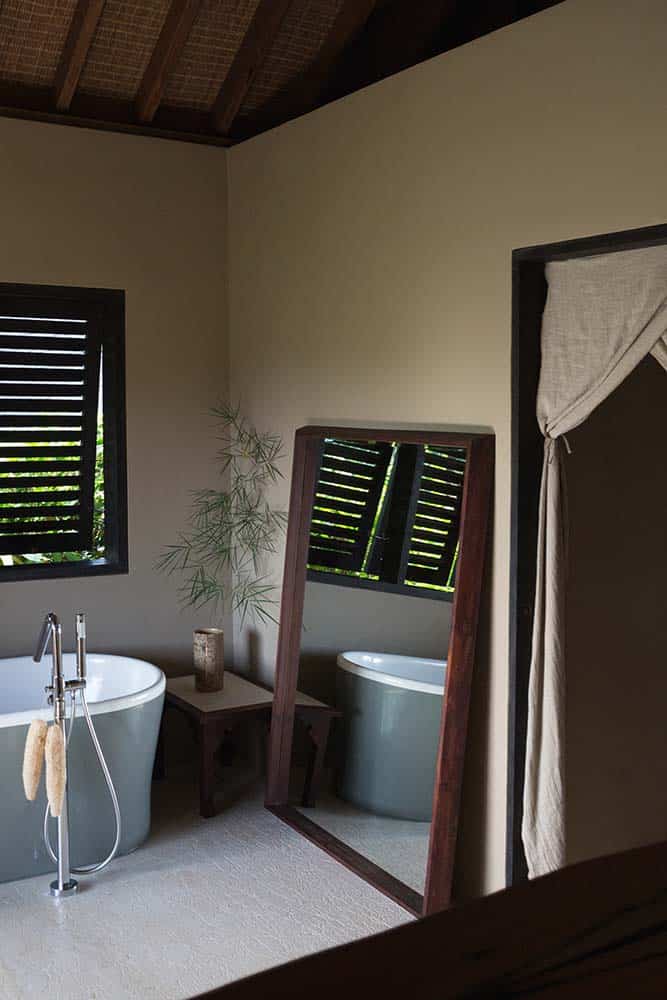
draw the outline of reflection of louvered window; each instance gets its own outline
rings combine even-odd
[[[122,293],[91,290],[78,301],[73,290],[36,290],[34,295],[24,286],[11,286],[18,291],[0,295],[0,556],[4,567],[60,561],[55,553],[68,554],[66,559],[119,557],[124,546],[124,443],[122,374]],[[98,532],[105,537],[95,542],[95,518]],[[113,514],[115,523],[103,524]],[[121,329],[113,329],[115,319]]]
[[[453,585],[457,551],[465,466],[465,450],[427,446],[420,451],[410,513],[406,565],[402,578],[407,585],[449,587]]]
[[[465,449],[438,446],[328,440],[324,442],[314,501],[309,548],[309,570],[312,578],[332,582],[348,582],[350,577],[381,589],[418,591],[435,596],[451,593],[454,587],[465,464]]]
[[[309,555],[309,563],[320,567],[362,573],[385,477],[392,452],[392,445],[383,443],[342,441],[330,439],[324,442],[312,516]]]

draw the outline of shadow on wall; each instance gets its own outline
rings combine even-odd
[[[262,657],[263,653],[262,642],[262,636],[258,629],[254,627],[250,627],[245,630],[244,635],[246,647],[246,653],[243,663],[243,669],[238,671],[250,681],[256,683],[261,683],[262,669]]]
[[[570,438],[572,449],[567,468],[570,530],[570,579],[568,591],[566,642],[567,664],[567,824],[569,863],[663,839],[667,828],[667,728],[664,721],[667,702],[667,621],[665,597],[667,465],[664,448],[664,429],[667,423],[667,374],[653,358],[647,358]]]

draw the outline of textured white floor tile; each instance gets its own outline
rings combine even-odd
[[[201,820],[196,812],[193,782],[189,779],[164,783],[157,790],[153,833],[147,844],[130,856],[116,860],[105,872],[81,881],[81,893],[70,899],[55,902],[47,895],[49,876],[0,885],[0,999],[17,1000],[46,994],[52,1000],[178,1000],[276,964],[382,930],[410,919],[409,915],[264,810],[257,794],[242,800],[214,820]]]

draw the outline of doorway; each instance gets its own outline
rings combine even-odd
[[[513,256],[512,450],[510,625],[510,672],[508,754],[508,811],[506,865],[506,883],[510,885],[528,877],[521,833],[530,661],[535,581],[535,556],[537,548],[537,516],[543,452],[543,441],[535,415],[541,357],[540,348],[541,319],[546,297],[545,265],[548,261],[569,259],[667,244],[667,225],[515,250]],[[583,434],[588,430],[583,424],[579,431]]]

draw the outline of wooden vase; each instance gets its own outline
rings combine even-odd
[[[193,630],[193,654],[195,681],[196,690],[203,692],[215,692],[223,689],[224,675],[224,633],[222,629],[216,628],[204,628]]]

